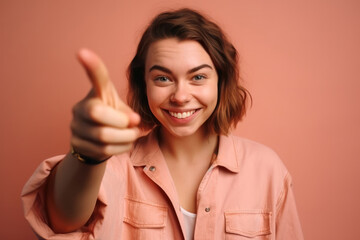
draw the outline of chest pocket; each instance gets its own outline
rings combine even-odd
[[[147,240],[158,240],[164,239],[164,234],[165,226],[167,218],[167,207],[151,203],[144,202],[126,198],[124,202],[124,211],[122,239],[131,239],[138,240],[136,239]]]
[[[252,211],[243,211],[229,212],[225,212],[225,239],[230,240],[242,239],[267,240],[271,239],[271,227],[270,229],[271,212],[265,212],[262,210],[256,210]]]

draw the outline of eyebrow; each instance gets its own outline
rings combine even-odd
[[[154,70],[159,70],[164,72],[167,73],[171,74],[172,73],[171,70],[165,67],[157,65],[152,66],[149,70],[149,72],[150,72]],[[208,68],[213,69],[210,65],[206,64],[203,64],[199,66],[193,68],[188,71],[187,70],[187,74],[190,74],[195,72],[203,68]]]

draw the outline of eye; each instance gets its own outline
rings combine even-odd
[[[203,75],[196,75],[192,78],[197,81],[200,80],[204,79],[207,77]]]
[[[161,82],[165,82],[169,81],[169,78],[165,76],[159,76],[155,78],[155,80]]]

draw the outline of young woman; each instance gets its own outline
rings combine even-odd
[[[54,157],[43,162],[25,186],[22,195],[26,217],[39,238],[48,239],[268,239],[303,239],[292,192],[290,175],[275,153],[263,145],[228,134],[230,128],[235,126],[245,113],[245,107],[249,97],[247,91],[238,83],[237,52],[218,26],[193,10],[183,9],[175,11],[162,13],[155,18],[144,33],[128,70],[129,84],[128,106],[120,100],[103,63],[94,53],[85,49],[80,51],[78,56],[92,83],[93,89],[73,110],[71,150],[67,155]],[[151,131],[145,136],[139,137],[139,129]]]

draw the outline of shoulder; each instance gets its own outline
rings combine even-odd
[[[249,139],[234,135],[229,135],[228,137],[232,139],[234,146],[242,156],[246,155],[248,157],[253,157],[263,159],[272,159],[276,161],[275,159],[279,159],[279,157],[277,153],[271,148],[263,144]]]
[[[271,148],[261,143],[248,139],[231,134],[227,136],[222,137],[228,139],[222,142],[227,142],[227,151],[231,151],[232,147],[238,166],[243,169],[248,169],[250,172],[251,170],[259,174],[263,174],[278,175],[284,177],[289,174],[283,162],[280,158],[278,154]]]

